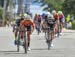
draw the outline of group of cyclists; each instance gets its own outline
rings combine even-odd
[[[61,11],[55,12],[57,11],[53,10],[52,13],[49,12],[45,13],[41,14],[43,15],[35,14],[34,21],[36,29],[37,29],[38,25],[39,24],[40,24],[39,27],[42,29],[47,27],[47,22],[49,26],[51,26],[52,29],[53,27],[54,33],[55,34],[57,35],[58,30],[58,26],[60,26],[60,31],[59,31],[61,35],[62,33],[62,29],[64,25],[65,19],[63,12]],[[52,23],[53,22],[52,26],[50,23]],[[40,27],[40,26],[41,26],[42,27]]]
[[[56,36],[62,35],[62,29],[64,27],[65,18],[64,15],[62,11],[59,11],[57,12],[56,10],[54,10],[50,13],[50,12],[43,13],[42,15],[39,15],[39,14],[35,14],[35,17],[34,18],[35,27],[37,30],[38,24],[40,24],[39,27],[41,27],[39,28],[42,31],[43,30],[43,32],[46,32],[47,31],[46,28],[50,28],[50,31],[52,35],[52,41]],[[53,46],[53,44],[51,46]],[[40,28],[41,28],[41,29]]]
[[[34,29],[39,30],[41,33],[41,31],[46,32],[46,30],[45,29],[49,27],[51,31],[52,37],[53,38],[52,41],[55,37],[56,34],[57,36],[58,31],[61,36],[62,32],[62,29],[64,25],[65,18],[63,12],[62,11],[58,11],[58,12],[54,10],[50,13],[50,12],[43,13],[42,15],[38,14],[35,14],[34,18],[32,20],[31,16],[25,13],[26,14],[21,14],[20,16],[16,21],[15,26],[13,26],[13,31],[15,35],[15,44],[17,44],[17,36],[19,35],[17,35],[19,31],[19,30],[23,30],[19,33],[21,34],[20,38],[21,36],[20,42],[23,42],[24,32],[26,31],[24,31],[26,27],[27,31],[28,45],[28,50],[30,50],[30,39],[31,41],[30,35],[33,33]],[[59,26],[60,28],[61,29],[58,28]]]

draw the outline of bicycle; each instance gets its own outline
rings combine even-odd
[[[46,42],[48,46],[48,50],[50,50],[51,45],[53,37],[52,39],[52,36],[50,27],[44,29],[46,30],[45,33]]]
[[[28,31],[24,30],[26,31],[19,30],[18,35],[17,46],[17,52],[19,52],[20,48],[19,49],[20,45],[23,46],[24,50],[24,53],[27,54],[28,44],[27,38],[26,34],[27,36],[26,32]],[[24,40],[23,44],[21,44],[20,39],[21,39],[20,36],[21,36],[20,32],[24,32],[24,36],[23,40]]]

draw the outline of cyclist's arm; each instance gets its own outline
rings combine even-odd
[[[24,29],[25,21],[23,19],[20,23],[20,29],[23,30]]]
[[[35,25],[33,21],[31,19],[30,21],[33,28],[33,31],[35,26]]]

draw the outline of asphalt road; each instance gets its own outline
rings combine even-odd
[[[0,27],[0,57],[75,57],[75,30],[67,30],[63,29],[63,33],[62,36],[61,36],[58,38],[56,38],[53,40],[54,48],[51,48],[51,50],[47,50],[47,45],[45,41],[45,38],[44,33],[40,33],[40,35],[37,35],[36,29],[34,32],[31,36],[31,49],[32,50],[28,51],[28,54],[24,54],[24,51],[21,45],[20,50],[20,52],[16,52],[16,50],[17,50],[15,45],[14,44],[14,35],[12,31],[12,28],[11,27],[7,28],[9,27]]]

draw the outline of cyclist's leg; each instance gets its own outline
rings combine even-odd
[[[60,24],[60,33],[62,33],[63,25],[63,21],[61,21]]]
[[[15,36],[15,39],[14,44],[17,44],[18,38],[17,39],[18,33],[18,28],[16,28],[14,32]]]
[[[15,40],[17,38],[18,28],[16,28],[15,31]]]
[[[27,31],[28,43],[28,48],[30,45],[30,39],[31,31]]]
[[[13,33],[15,30],[15,25],[13,25]]]
[[[55,28],[56,32],[56,36],[59,36],[60,28],[59,29],[60,24],[59,26],[60,22],[58,19],[56,22]]]
[[[21,36],[20,36],[23,41],[24,35],[24,31],[23,31],[21,32],[20,33]]]
[[[52,41],[55,37],[53,36],[55,35],[54,32],[54,28],[51,32],[52,36]]]
[[[38,25],[39,28],[39,32],[41,32],[41,25],[40,21]]]
[[[54,25],[51,25],[50,32],[51,42],[54,38]]]
[[[22,27],[19,27],[20,32],[20,36],[23,41],[25,31],[25,27],[24,26],[20,26]]]
[[[57,24],[55,24],[54,29],[55,34],[57,34],[58,28],[57,29]]]

